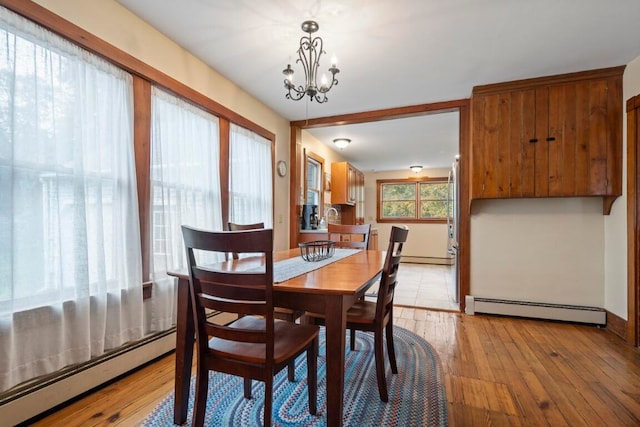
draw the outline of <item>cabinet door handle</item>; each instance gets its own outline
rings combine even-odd
[[[537,143],[538,141],[538,139],[536,138],[532,138],[534,139],[530,139],[529,142],[532,143]]]
[[[546,141],[555,141],[556,138],[554,137],[548,137],[547,136]]]

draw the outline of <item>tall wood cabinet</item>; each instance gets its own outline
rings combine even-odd
[[[605,69],[475,87],[472,99],[472,147],[471,170],[472,177],[471,198],[567,197],[572,196],[604,196],[604,213],[609,211],[614,199],[621,195],[622,129],[622,75],[624,66]]]
[[[364,173],[360,171],[351,164],[347,162],[334,162],[331,166],[332,183],[331,190],[331,203],[334,204],[342,205],[341,215],[343,224],[364,224]]]
[[[347,162],[334,162],[331,166],[331,177],[332,181],[331,196],[331,200],[332,204],[338,204],[355,205],[358,199],[357,186],[357,175],[359,172],[354,166]]]

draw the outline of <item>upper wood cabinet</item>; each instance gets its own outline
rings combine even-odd
[[[471,171],[472,177],[471,198],[565,197],[572,196],[604,196],[604,210],[607,214],[614,199],[621,194],[622,130],[622,75],[624,67],[613,68],[476,87],[473,91],[472,106],[472,143]]]
[[[331,168],[331,178],[332,182],[331,191],[331,204],[338,204],[355,205],[358,200],[358,175],[360,172],[354,166],[347,162],[333,162]]]

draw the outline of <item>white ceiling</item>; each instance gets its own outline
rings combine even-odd
[[[472,86],[626,64],[640,55],[640,0],[272,0],[117,0],[123,5],[255,97],[289,120],[297,120],[465,98],[470,97]],[[337,135],[351,138],[353,142],[340,153],[363,170],[398,170],[419,162],[426,167],[448,167],[457,151],[457,113],[381,122],[310,130],[315,137],[328,144]],[[295,64],[298,41],[303,34],[299,25],[306,19],[317,20],[327,55],[321,59],[321,70],[328,69],[332,54],[338,57],[339,84],[328,93],[329,102],[323,103],[286,100],[282,71],[289,62],[300,79],[301,68]]]

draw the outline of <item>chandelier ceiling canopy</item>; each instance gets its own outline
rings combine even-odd
[[[319,27],[315,21],[310,20],[302,22],[301,29],[309,35],[301,37],[298,52],[298,58],[296,62],[302,64],[304,75],[304,83],[297,86],[293,83],[294,71],[289,63],[283,71],[285,76],[284,85],[288,91],[285,95],[286,99],[300,100],[307,94],[312,101],[315,99],[318,103],[325,103],[328,99],[326,94],[333,86],[339,84],[335,76],[340,71],[337,67],[337,60],[334,56],[331,62],[331,66],[328,70],[331,74],[331,82],[329,83],[326,75],[322,75],[320,83],[318,85],[317,76],[321,56],[326,53],[323,48],[323,40],[319,37],[312,37],[312,34],[318,31]]]

